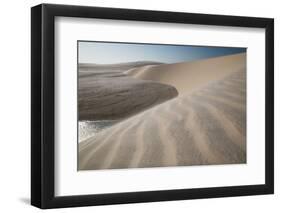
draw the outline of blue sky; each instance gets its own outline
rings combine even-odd
[[[108,64],[121,63],[139,61],[152,61],[168,63],[174,63],[186,61],[191,61],[201,59],[245,52],[246,52],[246,48],[218,47],[197,46],[179,45],[151,44],[123,43],[99,42],[90,42],[78,41],[79,55],[79,63],[85,63]]]

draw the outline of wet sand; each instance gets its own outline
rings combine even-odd
[[[114,69],[111,67],[103,68],[106,70],[98,71],[96,67],[89,68],[89,65],[86,71],[79,72],[78,100],[79,106],[79,120],[110,120],[123,119],[133,115],[153,106],[159,104],[175,97],[179,94],[173,86],[158,82],[133,78],[123,73],[122,67],[118,69]],[[124,66],[125,71],[129,66]]]

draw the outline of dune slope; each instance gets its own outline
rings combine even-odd
[[[234,72],[245,69],[246,63],[246,56],[244,52],[240,54],[235,54],[226,56],[207,59],[190,62],[186,62],[173,64],[166,64],[155,66],[148,65],[146,66],[131,69],[125,72],[128,75],[138,79],[151,80],[174,86],[178,91],[180,95],[189,92],[191,92],[205,85],[213,80],[217,80],[226,76]]]

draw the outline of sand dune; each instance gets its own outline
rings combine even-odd
[[[219,57],[196,61],[172,64],[165,64],[156,66],[148,65],[141,67],[131,69],[125,72],[128,75],[138,79],[151,80],[174,86],[178,91],[180,95],[187,92],[191,92],[203,86],[213,80],[216,80],[224,77],[236,71],[245,69],[246,61],[246,57],[245,52],[241,54],[236,54],[228,56]]]
[[[104,169],[133,168],[169,166],[178,166],[199,165],[245,163],[246,159],[246,66],[245,53],[199,61],[169,65],[161,65],[153,67],[144,67],[130,70],[127,73],[135,78],[152,80],[172,85],[179,91],[180,96],[153,107],[127,119],[99,133],[94,137],[89,138],[79,144],[79,170]]]

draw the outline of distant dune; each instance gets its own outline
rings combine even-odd
[[[122,71],[127,70],[132,68],[141,67],[147,65],[158,65],[163,64],[163,63],[152,61],[135,61],[137,62],[133,62],[114,64],[103,64],[85,63],[79,63],[79,70],[80,72],[91,71],[96,71],[94,72],[107,70],[116,71]]]
[[[179,96],[147,109],[111,127],[100,132],[96,135],[85,140],[79,144],[79,170],[104,169],[137,168],[149,167],[172,166],[204,165],[219,164],[246,163],[246,53],[238,54],[191,62],[153,66],[145,66],[125,71],[123,75],[128,75],[136,80],[153,82],[171,86],[179,92]]]

